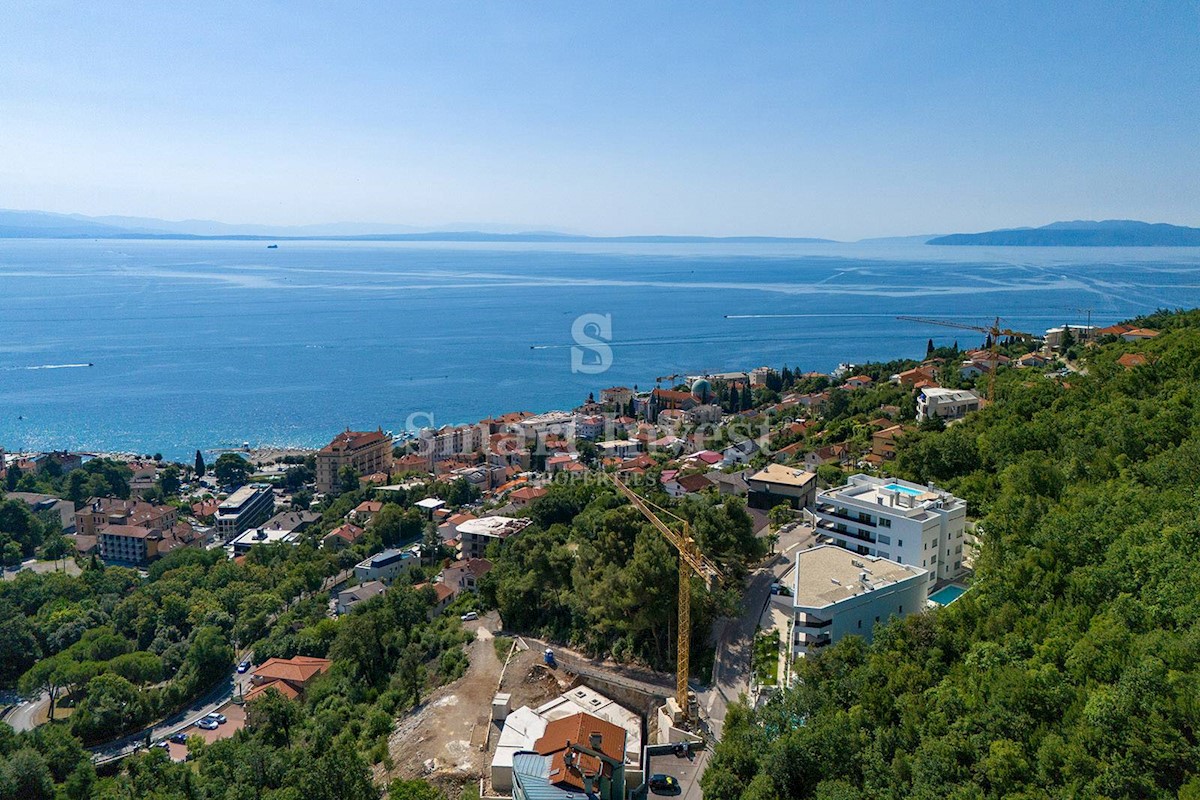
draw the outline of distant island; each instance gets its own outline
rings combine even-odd
[[[424,231],[397,225],[357,223],[298,226],[235,225],[199,220],[172,222],[157,219],[125,217],[92,217],[36,211],[0,210],[0,238],[81,239],[225,240],[246,241],[359,241],[585,243],[726,243],[743,244],[766,243],[834,243],[829,239],[806,237],[653,235],[598,236],[550,231],[526,231],[504,232],[477,230],[446,230]]]
[[[1073,221],[1057,222],[1038,228],[1003,229],[979,233],[960,233],[932,238],[926,243],[932,245],[1033,246],[1147,247],[1164,246],[1200,246],[1200,228],[1127,220],[1108,220],[1104,221]]]

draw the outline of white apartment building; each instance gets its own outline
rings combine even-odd
[[[599,415],[586,415],[580,414],[575,416],[574,423],[575,435],[581,439],[594,440],[600,437],[604,433],[606,421],[606,417]]]
[[[274,514],[274,497],[271,489],[244,485],[219,504],[216,516],[216,529],[219,536],[227,539],[263,523]]]
[[[831,537],[835,544],[864,556],[876,556],[911,566],[928,570],[928,590],[939,580],[951,580],[962,574],[966,505],[964,501],[946,492],[906,481],[859,474],[851,477],[848,484],[818,493],[814,512],[817,518],[817,533]]]
[[[846,635],[858,635],[870,642],[876,624],[925,610],[928,581],[926,570],[877,557],[859,556],[838,547],[825,545],[797,552],[793,581],[793,598],[773,596],[775,602],[790,601],[792,605],[791,648],[793,656],[804,655],[816,649],[836,642]]]
[[[970,412],[978,411],[980,407],[980,397],[972,391],[933,387],[926,387],[921,390],[917,398],[917,421],[938,417],[948,421],[960,419]]]

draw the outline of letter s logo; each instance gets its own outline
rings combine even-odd
[[[573,373],[599,374],[608,370],[612,364],[612,350],[608,342],[612,341],[612,314],[587,313],[577,317],[572,324],[571,333],[576,345],[571,347],[571,369]]]

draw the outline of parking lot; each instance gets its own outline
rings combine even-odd
[[[185,736],[198,736],[208,743],[231,737],[245,726],[245,707],[230,701],[216,712],[224,715],[228,720],[213,730],[205,730],[192,724],[180,732]],[[169,742],[168,752],[173,761],[185,761],[188,752],[186,744]]]
[[[651,775],[658,774],[670,775],[678,780],[680,785],[677,793],[658,792],[651,790],[648,795],[649,798],[670,796],[690,800],[700,800],[702,796],[699,780],[709,756],[708,750],[692,753],[690,759],[672,754],[652,755],[648,758],[645,774],[648,780]]]

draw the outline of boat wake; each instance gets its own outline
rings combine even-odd
[[[8,371],[25,370],[41,370],[56,369],[85,368],[92,367],[93,363],[74,363],[72,364],[53,364],[26,366],[16,366],[0,367],[0,368]]]

